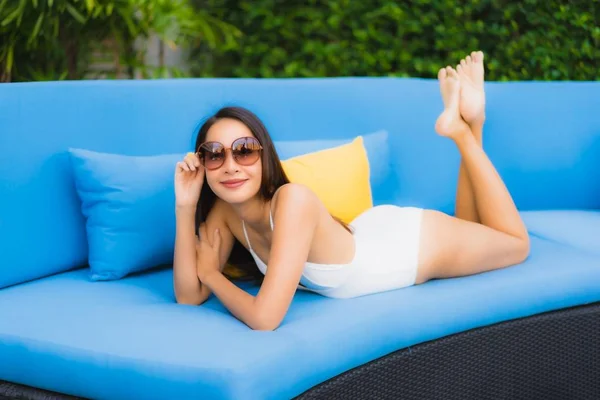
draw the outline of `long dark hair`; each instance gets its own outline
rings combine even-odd
[[[225,118],[238,120],[247,126],[263,147],[261,159],[262,167],[262,175],[259,195],[265,201],[271,200],[278,188],[290,182],[283,168],[270,135],[261,120],[253,112],[241,107],[223,107],[205,121],[200,128],[196,140],[195,151],[199,150],[200,146],[205,142],[208,131],[217,121]],[[229,259],[225,273],[230,272],[229,277],[236,276],[246,276],[251,278],[262,279],[263,275],[258,269],[249,252],[236,240]],[[196,232],[201,223],[205,221],[217,198],[215,194],[207,183],[205,177],[196,211]],[[335,216],[333,218],[343,225],[347,230],[351,231],[348,225]],[[238,271],[232,271],[232,267]]]

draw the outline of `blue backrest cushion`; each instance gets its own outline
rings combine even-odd
[[[275,140],[348,140],[367,132],[388,131],[392,174],[386,178],[387,192],[381,196],[388,202],[404,205],[420,205],[452,213],[460,156],[451,142],[436,135],[433,123],[443,108],[436,80],[389,78],[328,78],[322,79],[258,80],[250,79],[187,79],[165,80],[46,82],[5,84],[0,87],[0,252],[0,288],[85,265],[88,260],[85,221],[75,187],[68,149],[73,148],[133,156],[149,156],[185,153],[191,149],[201,121],[223,106],[235,105],[249,108],[261,118]],[[600,92],[600,82],[486,82],[487,119],[484,131],[484,147],[506,182],[519,209],[578,208],[600,208],[600,120],[597,109]]]

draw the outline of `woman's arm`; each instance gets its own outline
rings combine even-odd
[[[274,228],[269,262],[264,281],[256,297],[239,288],[229,281],[219,272],[208,273],[202,280],[233,315],[253,329],[260,330],[274,330],[281,324],[288,310],[295,293],[308,257],[319,214],[319,203],[314,193],[304,186],[288,183],[279,189],[276,205],[273,210]]]
[[[196,247],[197,239],[195,229],[195,208],[184,208],[176,209],[176,234],[174,260],[174,289],[177,303],[183,304],[198,305],[204,302],[209,296],[211,292],[207,286],[202,284],[198,278],[197,271],[197,258]],[[221,244],[219,254],[220,269],[221,271],[230,255],[234,242],[234,238],[225,220],[225,214],[222,202],[217,199],[206,221],[207,230],[212,231],[218,228],[221,235]]]
[[[192,304],[197,305],[201,303],[208,297],[203,289],[201,282],[197,279],[196,272],[196,255],[195,244],[196,240],[195,231],[195,207],[182,207],[176,209],[176,232],[173,270],[174,290],[177,303],[184,304]]]

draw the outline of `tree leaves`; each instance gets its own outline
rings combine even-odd
[[[211,47],[233,48],[241,34],[237,28],[220,20],[204,10],[194,9],[187,0],[0,0],[0,70],[6,70],[0,77],[16,80],[61,79],[68,69],[68,79],[77,79],[85,77],[98,52],[109,51],[115,70],[128,71],[138,69],[145,77],[168,76],[170,72],[180,77],[183,72],[159,64],[156,74],[150,71],[152,67],[145,64],[144,48],[134,50],[134,41],[147,39],[155,35],[171,48],[203,43]]]
[[[193,0],[198,7],[212,10],[215,16],[238,27],[243,34],[236,47],[209,49],[205,46],[199,46],[192,50],[190,57],[193,73],[199,76],[269,77],[324,76],[405,76],[435,78],[439,68],[449,64],[454,65],[471,50],[483,50],[486,54],[487,80],[569,79],[576,80],[600,79],[596,69],[600,62],[600,7],[597,2],[576,2],[564,0],[530,0],[519,2],[496,0],[457,2],[453,0],[414,0],[410,2],[387,0],[355,1],[341,0],[290,2],[270,0]]]

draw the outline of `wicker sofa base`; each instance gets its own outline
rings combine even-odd
[[[460,333],[396,352],[333,378],[309,390],[297,398],[302,400],[329,399],[408,399],[481,400],[485,399],[600,400],[600,303],[593,304],[546,313]]]
[[[600,302],[593,304],[546,313],[464,332],[401,350],[346,372],[314,387],[297,397],[298,400],[331,399],[461,399],[491,399],[600,400]],[[75,398],[42,390],[0,381],[0,399],[35,399],[58,400]]]

